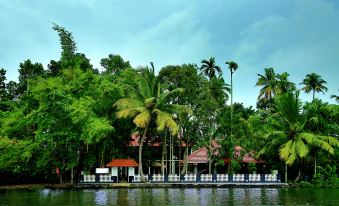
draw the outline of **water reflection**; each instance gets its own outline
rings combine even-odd
[[[95,203],[98,205],[106,205],[108,200],[108,194],[107,190],[97,190],[95,193]]]
[[[5,205],[34,205],[38,206],[53,205],[141,205],[173,205],[177,206],[182,205],[290,205],[294,204],[301,205],[309,204],[322,205],[336,205],[339,201],[339,190],[333,189],[302,189],[298,190],[294,189],[264,188],[183,188],[179,189],[175,188],[161,188],[155,189],[147,188],[145,189],[109,189],[87,190],[52,190],[48,189],[36,190],[26,190],[0,191],[0,206]]]

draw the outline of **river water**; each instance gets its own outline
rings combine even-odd
[[[339,205],[339,189],[298,189],[276,188],[185,188],[179,189],[161,188],[157,189],[153,188],[147,188],[145,189],[95,189],[73,190],[53,190],[49,189],[35,190],[4,190],[0,191],[0,205],[12,205],[19,206],[23,205],[36,206],[61,205],[155,205],[159,206],[164,205],[192,205],[196,206],[201,205]]]

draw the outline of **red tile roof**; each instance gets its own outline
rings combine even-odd
[[[207,163],[208,161],[208,150],[204,147],[202,147],[195,151],[190,155],[188,157],[188,163],[194,164],[203,163]],[[253,162],[254,163],[264,163],[264,161],[260,160],[256,160],[254,157],[254,152],[249,152],[251,153],[245,153],[241,161],[245,163]],[[239,146],[235,146],[234,149],[234,156],[237,157],[240,155],[240,152],[243,148]],[[231,162],[231,158],[222,158],[225,163],[229,163]],[[212,143],[213,148],[221,147],[216,143],[216,142]],[[215,151],[214,154],[217,155],[219,151]]]
[[[192,153],[192,154],[188,156],[188,158],[187,162],[190,163],[196,164],[199,163],[207,163],[208,161],[208,151],[205,147],[201,147],[203,148],[200,148]]]
[[[134,159],[112,159],[112,161],[105,166],[109,167],[137,167],[138,165]]]
[[[135,147],[139,146],[139,144],[140,134],[134,133],[136,134],[132,134],[131,137],[131,139],[133,140],[129,141],[129,145],[127,146],[131,146]],[[158,142],[154,142],[150,144],[151,146],[155,147],[159,147],[161,144]]]

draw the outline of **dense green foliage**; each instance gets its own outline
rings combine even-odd
[[[222,75],[222,68],[215,63],[215,59],[202,60],[200,68],[196,64],[170,65],[161,68],[157,76],[153,66],[135,69],[119,55],[109,54],[107,58],[101,58],[101,64],[104,70],[100,73],[91,64],[84,54],[76,52],[76,44],[71,33],[55,24],[52,28],[58,33],[62,50],[60,60],[51,60],[46,71],[40,63],[32,63],[29,59],[19,64],[19,82],[6,82],[6,69],[0,69],[0,177],[15,181],[32,179],[51,182],[76,181],[82,171],[93,172],[96,167],[103,167],[113,158],[130,158],[139,159],[139,173],[161,159],[162,173],[179,172],[183,173],[193,171],[186,162],[190,150],[202,147],[208,148],[210,158],[208,172],[215,168],[226,167],[228,172],[268,172],[276,170],[283,174],[288,164],[289,178],[314,177],[314,181],[332,181],[339,159],[339,105],[332,105],[317,99],[304,103],[298,97],[298,92],[295,83],[288,81],[288,73],[276,74],[273,68],[266,68],[263,75],[259,74],[256,86],[260,87],[256,111],[253,107],[245,108],[242,103],[233,102],[233,84],[229,85]],[[326,92],[325,82],[319,75],[309,74],[302,82],[305,92]],[[246,171],[242,171],[243,165],[240,159],[244,153],[256,154],[256,158],[263,160],[264,164],[250,164]],[[140,134],[139,148],[129,146],[132,134]],[[228,60],[227,64],[231,77],[238,68],[238,64]],[[183,164],[174,167],[169,163],[174,159],[183,160]],[[242,146],[242,152],[238,156],[234,156],[234,148],[238,145]],[[223,165],[222,157],[231,157],[230,165]],[[216,142],[221,146],[217,152],[211,142]],[[329,176],[327,168],[332,168]]]

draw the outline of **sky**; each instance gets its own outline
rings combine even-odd
[[[101,69],[100,59],[112,54],[119,54],[134,67],[147,65],[152,61],[158,70],[167,65],[178,65],[186,63],[194,63],[199,66],[202,59],[216,58],[217,64],[222,67],[225,80],[230,84],[230,74],[224,62],[231,60],[237,62],[240,68],[233,74],[234,102],[242,102],[246,106],[255,106],[260,88],[254,87],[259,75],[264,73],[264,68],[273,67],[277,73],[289,72],[291,80],[300,88],[299,84],[307,74],[314,72],[320,75],[327,82],[328,92],[315,96],[331,103],[335,103],[334,99],[329,99],[332,94],[339,95],[339,0],[229,0],[142,0],[54,0],[0,0],[0,67],[7,69],[7,79],[17,81],[19,64],[27,59],[41,63],[47,68],[48,61],[60,59],[61,50],[57,33],[52,28],[52,21],[64,27],[73,34],[79,52],[85,54],[96,68]],[[311,101],[312,95],[301,93],[302,101]]]

